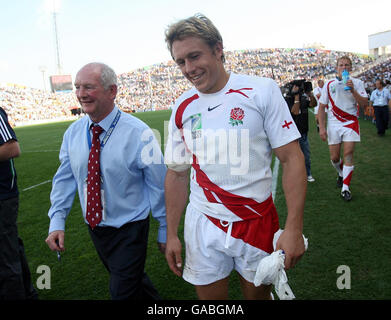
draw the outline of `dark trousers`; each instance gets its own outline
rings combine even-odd
[[[376,119],[377,134],[383,135],[388,126],[389,117],[389,113],[388,106],[374,106],[374,112]]]
[[[18,236],[17,223],[18,203],[19,205],[18,197],[14,197],[6,200],[0,200],[0,300],[38,299],[38,295],[32,284],[30,271],[25,254],[23,242]]]
[[[159,300],[160,298],[156,290],[144,270],[147,250],[149,226],[149,218],[144,220],[128,223],[119,228],[109,227],[97,227],[92,230],[89,226],[88,228],[94,245],[101,260],[110,274],[110,282],[109,287],[112,300],[125,300],[129,299],[138,300]]]
[[[305,160],[305,164],[307,175],[308,176],[312,175],[311,174],[311,166],[310,151],[310,147],[307,133],[301,133],[301,138],[299,138],[299,143],[302,151],[304,155]]]

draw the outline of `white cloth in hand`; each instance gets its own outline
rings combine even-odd
[[[280,300],[291,300],[295,298],[295,297],[288,283],[287,275],[286,275],[284,262],[285,256],[283,250],[274,251],[270,256],[263,258],[258,265],[254,280],[255,287],[262,284],[269,285],[273,284],[276,292]],[[275,233],[273,242],[274,250],[275,250],[277,241],[283,230],[280,230]],[[308,239],[303,236],[305,247],[306,251],[308,247]]]

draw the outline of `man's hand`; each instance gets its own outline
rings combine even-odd
[[[176,238],[167,239],[165,254],[169,267],[172,271],[175,274],[180,277],[182,276],[182,259],[181,255],[182,249],[182,245],[178,237],[174,237]]]
[[[157,242],[158,247],[159,251],[163,254],[165,254],[166,247],[166,243],[163,243]]]
[[[327,139],[327,132],[325,128],[319,128],[319,135],[322,141],[326,141]]]
[[[276,247],[276,251],[280,249],[285,252],[285,269],[289,269],[294,267],[305,252],[305,248],[304,241],[301,231],[292,231],[287,229],[283,231],[280,237],[277,242]]]
[[[52,251],[65,251],[64,242],[65,233],[61,230],[56,230],[58,231],[54,231],[49,234],[45,241],[49,247]],[[58,246],[57,243],[57,239],[58,241]]]

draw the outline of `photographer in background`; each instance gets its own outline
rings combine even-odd
[[[293,118],[298,129],[301,135],[299,139],[300,146],[305,158],[305,162],[307,177],[308,182],[314,182],[315,180],[312,176],[311,171],[310,148],[307,135],[309,130],[308,121],[308,108],[312,108],[316,106],[317,102],[312,92],[312,83],[304,80],[294,80],[287,85],[287,92],[285,98]]]

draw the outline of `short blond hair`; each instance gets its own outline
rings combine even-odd
[[[175,23],[170,25],[165,32],[165,40],[172,57],[172,45],[174,41],[178,40],[182,40],[188,37],[198,37],[205,41],[212,50],[219,42],[223,47],[223,41],[219,31],[214,25],[207,17],[199,13],[186,19],[183,19]],[[221,59],[225,63],[225,57],[223,52]]]
[[[337,59],[337,64],[336,62],[337,66],[338,66],[338,65],[341,60],[345,60],[349,61],[349,62],[352,67],[352,61],[350,57],[346,55],[342,56]]]

